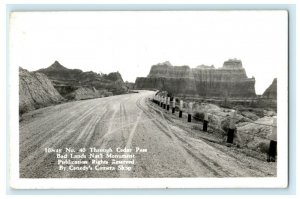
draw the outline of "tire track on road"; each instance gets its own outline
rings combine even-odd
[[[64,146],[61,148],[65,148],[68,144],[72,146],[76,138],[76,134],[79,134],[78,128],[82,126],[83,119],[85,119],[89,117],[92,113],[91,109],[92,110],[97,110],[97,104],[91,104],[89,109],[81,112],[85,114],[83,114],[79,117],[77,117],[77,120],[74,120],[55,133],[50,133],[47,135],[47,139],[38,142],[38,144],[34,143],[31,144],[30,148],[36,149],[30,153],[30,151],[28,152],[31,154],[22,160],[20,157],[20,164],[21,166],[27,163],[31,164],[32,167],[37,167],[41,164],[45,162],[44,161],[50,154],[44,152],[44,148],[52,147],[55,148],[62,146]],[[21,149],[21,151],[20,155],[23,154]],[[39,157],[38,159],[36,158]]]
[[[129,149],[131,148],[132,140],[136,131],[138,125],[141,119],[142,113],[144,112],[140,111],[135,123],[134,124],[134,125],[130,131],[128,139],[126,143],[126,144],[125,148]],[[130,175],[131,174],[126,171],[120,171],[120,177],[129,177]],[[124,153],[125,155],[129,154],[131,154],[126,152]]]
[[[49,124],[52,124],[63,119],[67,116],[70,116],[70,113],[73,108],[77,110],[80,106],[80,109],[84,110],[86,108],[84,107],[89,107],[89,102],[81,103],[81,100],[80,102],[74,105],[74,107],[67,107],[66,109],[60,108],[59,111],[57,110],[56,106],[43,108],[47,110],[46,111],[43,115],[46,115],[36,120],[34,120],[28,124],[24,125],[21,125],[25,122],[22,122],[21,121],[19,130],[23,132],[27,129],[41,129]],[[31,132],[31,136],[33,136],[40,132]],[[44,110],[42,109],[37,109],[39,110],[35,110],[32,112],[38,112]],[[59,107],[65,105],[63,104],[60,105],[56,105],[59,106]],[[53,117],[53,115],[55,112],[55,117]],[[79,114],[78,113],[77,111],[75,115]],[[58,115],[57,113],[58,111]]]
[[[261,169],[252,165],[251,168],[246,164],[232,155],[226,153],[226,154],[219,148],[214,147],[202,140],[197,140],[197,142],[201,142],[201,146],[203,143],[217,151],[217,154],[222,154],[220,155],[225,158],[226,157],[230,159],[236,163],[240,168],[244,168],[242,172],[243,173],[240,173],[238,168],[230,168],[222,166],[218,163],[219,158],[215,160],[211,157],[202,153],[199,152],[202,151],[198,149],[192,144],[188,141],[192,138],[185,136],[184,137],[175,130],[171,132],[175,133],[174,134],[181,142],[186,144],[187,146],[183,145],[190,154],[194,150],[193,155],[203,161],[205,160],[205,162],[209,163],[210,167],[214,168],[222,173],[219,174],[224,177],[246,176],[253,176],[253,172],[258,174],[258,176],[266,176],[261,174],[266,174]],[[167,123],[171,123],[172,125],[173,121],[171,120],[166,121]],[[183,131],[185,131],[185,129],[183,129],[179,126],[177,127]],[[151,104],[151,107],[156,108],[152,106]],[[157,111],[159,111],[163,114],[160,110]],[[247,172],[247,174],[244,173]],[[227,161],[229,160],[224,160]]]
[[[89,113],[93,111],[94,107],[91,107],[91,108],[87,110],[79,111],[78,115],[80,115],[79,117],[76,115],[71,116],[71,117],[67,114],[64,115],[64,119],[59,119],[57,124],[49,130],[47,130],[44,128],[37,128],[39,133],[36,134],[36,136],[32,136],[28,137],[25,139],[24,137],[20,137],[20,149],[24,149],[26,151],[32,151],[36,148],[40,146],[40,144],[54,136],[61,131],[58,129],[65,128],[65,124],[71,124],[79,118],[85,118]],[[30,129],[34,129],[36,128],[32,128],[27,130],[29,132],[34,131]],[[32,142],[36,143],[36,145],[33,145]],[[54,124],[57,122],[53,122],[50,124]],[[20,132],[22,132],[21,129]]]
[[[175,131],[170,130],[170,127],[168,121],[165,119],[164,114],[162,111],[158,110],[160,112],[162,119],[163,120],[157,120],[159,123],[165,127],[168,133],[166,134],[171,137],[171,138],[178,148],[180,152],[185,158],[190,167],[196,175],[197,176],[203,176],[203,171],[199,170],[199,168],[203,167],[209,171],[215,176],[217,177],[222,176],[222,175],[218,169],[214,168],[213,168],[200,158],[193,152],[189,149],[183,145],[182,140],[184,139],[178,139],[178,135],[174,132],[177,132]],[[202,166],[196,167],[194,164],[192,160],[191,162],[189,158],[186,157],[191,157],[196,160],[194,161]],[[155,114],[157,113],[153,113],[151,114]],[[156,123],[155,123],[156,125],[158,124]]]

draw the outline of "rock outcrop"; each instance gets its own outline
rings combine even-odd
[[[112,93],[105,90],[98,90],[94,88],[91,89],[89,88],[82,87],[66,95],[67,100],[68,99],[75,100],[80,100],[89,99],[105,97],[111,96],[113,95]]]
[[[274,78],[274,79],[271,85],[264,91],[263,96],[267,98],[270,98],[277,99],[277,78]]]
[[[126,81],[125,83],[125,87],[126,86],[128,90],[133,90],[135,85],[135,83]]]
[[[52,104],[56,104],[64,100],[64,99],[57,91],[53,86],[51,82],[46,75],[40,73],[34,72],[30,72],[20,67],[19,70],[19,113],[22,114],[31,110],[37,109],[38,108],[45,107]]]
[[[135,84],[136,89],[153,89],[164,90],[178,96],[192,96],[215,97],[252,97],[256,96],[255,89],[255,78],[248,78],[240,60],[234,59],[229,59],[231,60],[225,61],[222,68],[214,68],[214,66],[208,66],[202,65],[195,68],[191,68],[188,66],[173,66],[168,62],[151,66],[150,74],[146,77],[137,77]]]
[[[276,113],[271,111],[263,111],[263,115],[256,114],[256,112],[251,112],[243,110],[244,111],[237,111],[236,120],[236,130],[234,134],[234,143],[244,147],[263,152],[263,153],[267,152],[264,147],[266,143],[269,144],[268,140],[271,135],[272,129],[271,125],[273,124],[273,116],[276,116]],[[194,119],[202,120],[204,113],[208,113],[209,127],[208,132],[214,135],[214,136],[223,138],[224,143],[227,138],[227,134],[229,126],[230,120],[230,113],[232,109],[223,108],[213,104],[202,103],[200,104],[195,104],[194,111]]]
[[[45,74],[52,82],[54,86],[63,97],[72,96],[77,89],[77,92],[81,93],[82,90],[78,90],[80,88],[87,88],[91,90],[95,89],[98,90],[105,90],[108,92],[115,94],[121,94],[126,93],[127,89],[119,72],[115,72],[108,74],[99,74],[91,71],[87,72],[84,72],[78,69],[69,69],[63,66],[56,60],[52,65],[47,68],[38,70],[38,72]]]

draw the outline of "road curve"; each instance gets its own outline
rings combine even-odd
[[[153,95],[154,91],[142,91],[137,93],[80,101],[66,103],[37,110],[24,115],[24,120],[20,122],[20,142],[19,147],[20,177],[25,178],[85,178],[140,177],[144,178],[153,177],[253,177],[274,175],[261,168],[264,163],[249,160],[243,161],[236,157],[228,154],[221,149],[208,144],[202,140],[189,137],[187,133],[173,122],[166,119],[163,112],[151,106],[148,98]],[[113,149],[120,148],[134,149],[131,153],[125,152],[121,154],[135,154],[134,162],[130,171],[122,170],[90,170],[86,171],[58,170],[56,153],[46,153],[44,148],[63,149],[67,147],[73,148],[77,150],[83,148],[88,149],[92,147],[105,149],[109,148]],[[146,149],[148,152],[135,152],[136,147]],[[76,151],[75,155],[83,153]],[[92,158],[85,158],[90,162]]]

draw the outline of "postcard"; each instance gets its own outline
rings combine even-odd
[[[9,22],[9,59],[10,141],[10,186],[17,189],[108,188],[275,188],[287,186],[288,176],[288,12],[284,10],[249,10],[203,11],[77,11],[11,12]]]

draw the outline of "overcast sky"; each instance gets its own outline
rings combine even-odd
[[[256,93],[261,94],[271,83],[274,77],[278,77],[279,67],[287,67],[287,13],[283,11],[188,11],[152,12],[148,11],[131,12],[127,11],[117,12],[103,12],[22,12],[12,14],[10,28],[10,63],[12,68],[20,66],[31,71],[48,67],[56,60],[68,68],[77,68],[82,70],[106,73],[119,71],[125,81],[135,82],[136,77],[147,76],[152,65],[169,60],[174,65],[188,65],[192,67],[203,64],[222,67],[224,61],[230,58],[241,59],[248,76],[256,78]]]

